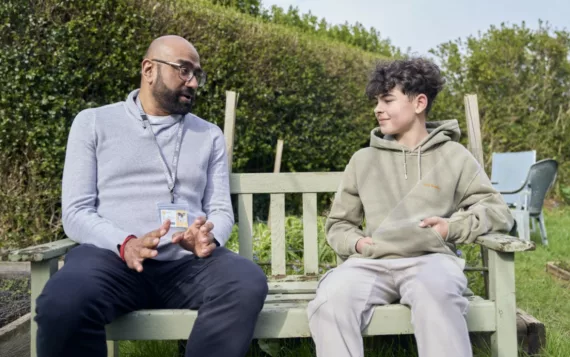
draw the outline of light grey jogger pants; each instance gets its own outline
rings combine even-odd
[[[401,303],[411,307],[412,323],[420,357],[471,357],[472,353],[465,316],[467,312],[468,300],[462,295],[467,286],[467,279],[463,273],[464,261],[451,255],[439,254],[432,254],[414,258],[386,259],[375,260],[360,258],[351,258],[339,266],[326,273],[319,283],[315,299],[309,303],[308,312],[310,331],[315,342],[318,357],[364,357],[362,331],[372,319],[373,306],[393,303],[399,299]]]

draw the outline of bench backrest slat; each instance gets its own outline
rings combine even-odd
[[[318,256],[318,228],[317,217],[318,219],[317,210],[317,193],[303,193],[303,246],[304,274],[309,275],[318,274],[318,265],[319,261]]]
[[[235,194],[250,193],[254,194],[269,193],[307,193],[330,192],[335,192],[337,189],[342,176],[342,172],[313,172],[309,173],[264,173],[242,174],[231,174],[230,179],[231,193]]]
[[[243,257],[253,261],[253,239],[252,241],[253,233],[253,194],[240,194],[238,197],[238,214],[239,220],[238,224],[239,244],[239,254]]]
[[[286,275],[286,259],[285,224],[285,195],[282,193],[270,195],[270,218],[269,216],[271,235],[271,267],[272,275]]]

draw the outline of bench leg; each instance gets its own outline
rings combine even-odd
[[[37,335],[37,325],[35,321],[36,311],[36,300],[43,290],[44,286],[52,275],[57,271],[58,265],[58,258],[48,260],[39,262],[31,262],[31,302],[30,341],[30,351],[31,357],[36,357],[37,355],[36,341]]]
[[[108,350],[107,356],[110,357],[119,357],[119,341],[107,341],[107,352]]]
[[[489,265],[490,299],[494,301],[496,305],[496,330],[491,336],[492,357],[517,357],[518,353],[517,336],[516,317],[515,281],[514,258],[514,253],[500,253],[489,249]]]

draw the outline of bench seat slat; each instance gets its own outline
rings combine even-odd
[[[187,310],[141,310],[121,317],[107,327],[107,340],[182,340],[187,339],[197,317],[197,311]],[[259,317],[254,334],[254,338],[279,338],[310,337],[306,307],[306,303],[289,303],[275,304],[271,303],[265,305]],[[370,325],[363,331],[363,335],[378,335],[409,334],[413,333],[409,307],[398,304],[374,307],[374,314]],[[481,299],[471,299],[467,318],[469,330],[473,332],[493,331],[496,327],[495,316],[495,302]]]

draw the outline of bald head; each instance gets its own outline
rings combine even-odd
[[[155,58],[159,58],[163,59],[164,56],[169,56],[184,55],[193,57],[199,62],[199,56],[194,46],[188,41],[182,37],[174,35],[166,35],[153,40],[146,52],[145,57],[149,59]],[[175,61],[175,58],[169,58],[168,61]]]

